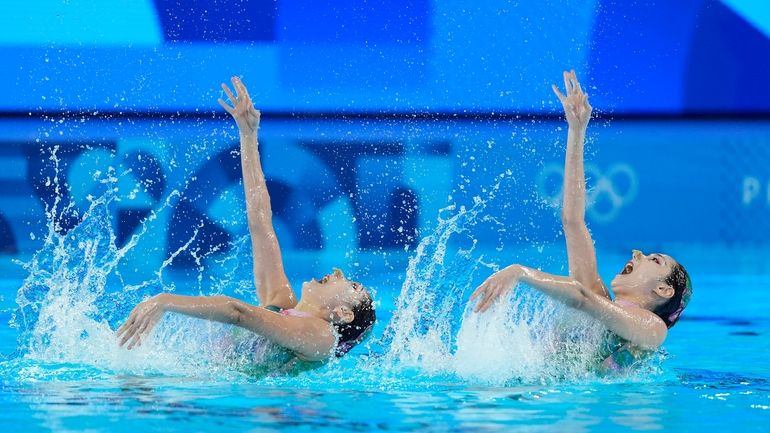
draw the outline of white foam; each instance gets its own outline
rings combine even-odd
[[[515,288],[512,296],[498,303],[486,313],[476,314],[466,305],[477,273],[483,279],[499,268],[496,264],[486,263],[483,256],[476,254],[473,233],[482,224],[496,224],[495,220],[484,213],[487,203],[493,199],[506,175],[501,175],[486,199],[476,198],[470,208],[449,206],[441,211],[435,231],[422,239],[410,261],[392,320],[388,325],[383,340],[385,365],[393,372],[407,368],[416,368],[428,375],[453,375],[469,382],[499,385],[515,382],[534,382],[568,380],[584,377],[597,367],[598,350],[605,331],[603,327],[580,312],[573,311],[524,287]],[[457,245],[470,245],[467,249]]]

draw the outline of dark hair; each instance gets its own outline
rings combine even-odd
[[[690,277],[684,267],[680,263],[675,263],[669,275],[663,281],[674,289],[674,295],[664,304],[652,311],[659,316],[665,323],[669,329],[677,322],[682,311],[689,301],[692,290]]]
[[[338,358],[342,356],[366,338],[371,330],[376,320],[376,315],[374,305],[372,300],[367,292],[367,296],[351,309],[354,315],[353,321],[346,323],[334,323],[333,325],[339,337],[335,354]]]

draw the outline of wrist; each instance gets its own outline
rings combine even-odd
[[[507,275],[513,278],[520,278],[523,272],[523,268],[521,265],[517,264],[513,264],[508,266],[505,270]]]
[[[244,127],[239,127],[239,135],[241,139],[248,138],[253,138],[255,139],[257,135],[256,133],[256,129],[249,128],[248,126]]]
[[[172,302],[172,297],[173,295],[166,293],[162,293],[155,296],[154,299],[157,304],[162,310],[166,311],[171,304]]]
[[[578,121],[574,121],[572,122],[568,122],[568,127],[573,130],[585,132],[587,130],[588,122],[588,121],[584,122]]]

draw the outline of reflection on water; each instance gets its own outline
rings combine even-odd
[[[436,388],[433,392],[415,391],[361,391],[284,389],[251,385],[212,384],[183,379],[117,376],[110,379],[92,381],[52,382],[4,387],[4,396],[13,395],[30,410],[31,417],[39,427],[56,431],[73,431],[94,428],[125,432],[163,420],[170,429],[220,428],[244,426],[310,430],[319,428],[350,431],[394,430],[449,431],[472,431],[501,430],[512,426],[527,427],[537,430],[581,432],[620,426],[633,430],[659,430],[671,425],[672,415],[681,414],[682,401],[675,403],[665,385],[617,384],[547,388],[530,387],[477,389],[452,386]]]
[[[473,388],[455,384],[437,385],[431,390],[340,390],[333,387],[304,389],[162,377],[115,376],[84,381],[55,381],[35,383],[4,383],[1,401],[6,407],[11,403],[20,410],[0,416],[1,422],[23,423],[29,430],[138,432],[144,428],[151,429],[161,421],[167,431],[207,431],[232,428],[267,429],[350,431],[503,431],[516,427],[532,431],[643,431],[668,430],[675,427],[693,430],[706,422],[713,428],[721,426],[729,430],[730,416],[762,400],[767,402],[768,392],[752,385],[751,394],[731,393],[733,407],[702,399],[702,389],[671,383],[601,383],[539,387]],[[767,420],[767,411],[756,410],[754,417],[743,415],[741,425],[750,426]],[[727,389],[719,388],[713,380],[711,391],[726,393]],[[707,409],[713,411],[708,418],[699,419]]]

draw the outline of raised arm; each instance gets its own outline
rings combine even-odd
[[[584,311],[601,322],[610,330],[620,337],[641,348],[654,349],[661,345],[668,333],[665,323],[652,312],[639,308],[624,308],[615,304],[609,299],[589,289],[574,277],[557,276],[519,265],[514,264],[492,275],[472,294],[471,299],[478,299],[476,311],[485,311],[500,297],[510,291],[518,282],[522,282],[571,307]]]
[[[275,343],[292,351],[307,360],[323,360],[328,358],[335,343],[335,336],[328,322],[314,317],[295,317],[278,314],[263,308],[250,305],[236,299],[224,296],[181,296],[164,293],[142,302],[134,309],[125,323],[118,329],[117,334],[120,339],[120,345],[128,344],[128,349],[134,348],[150,332],[166,312],[174,312],[189,316],[238,326],[262,335]]]
[[[284,272],[280,248],[272,223],[272,209],[263,171],[261,166],[257,140],[260,117],[260,112],[255,109],[246,88],[238,77],[231,79],[236,95],[232,93],[226,84],[221,85],[233,107],[220,98],[218,102],[236,120],[240,137],[240,151],[249,230],[252,244],[254,280],[258,296],[262,305],[272,305],[286,309],[294,307],[297,303],[295,295]]]
[[[551,87],[563,105],[569,128],[568,133],[564,174],[562,219],[566,240],[570,276],[592,291],[609,299],[608,290],[600,278],[598,271],[594,244],[585,222],[585,206],[586,186],[584,170],[584,145],[586,132],[592,109],[589,103],[587,94],[583,92],[574,71],[564,73],[564,80],[567,96],[563,95],[555,84]]]

